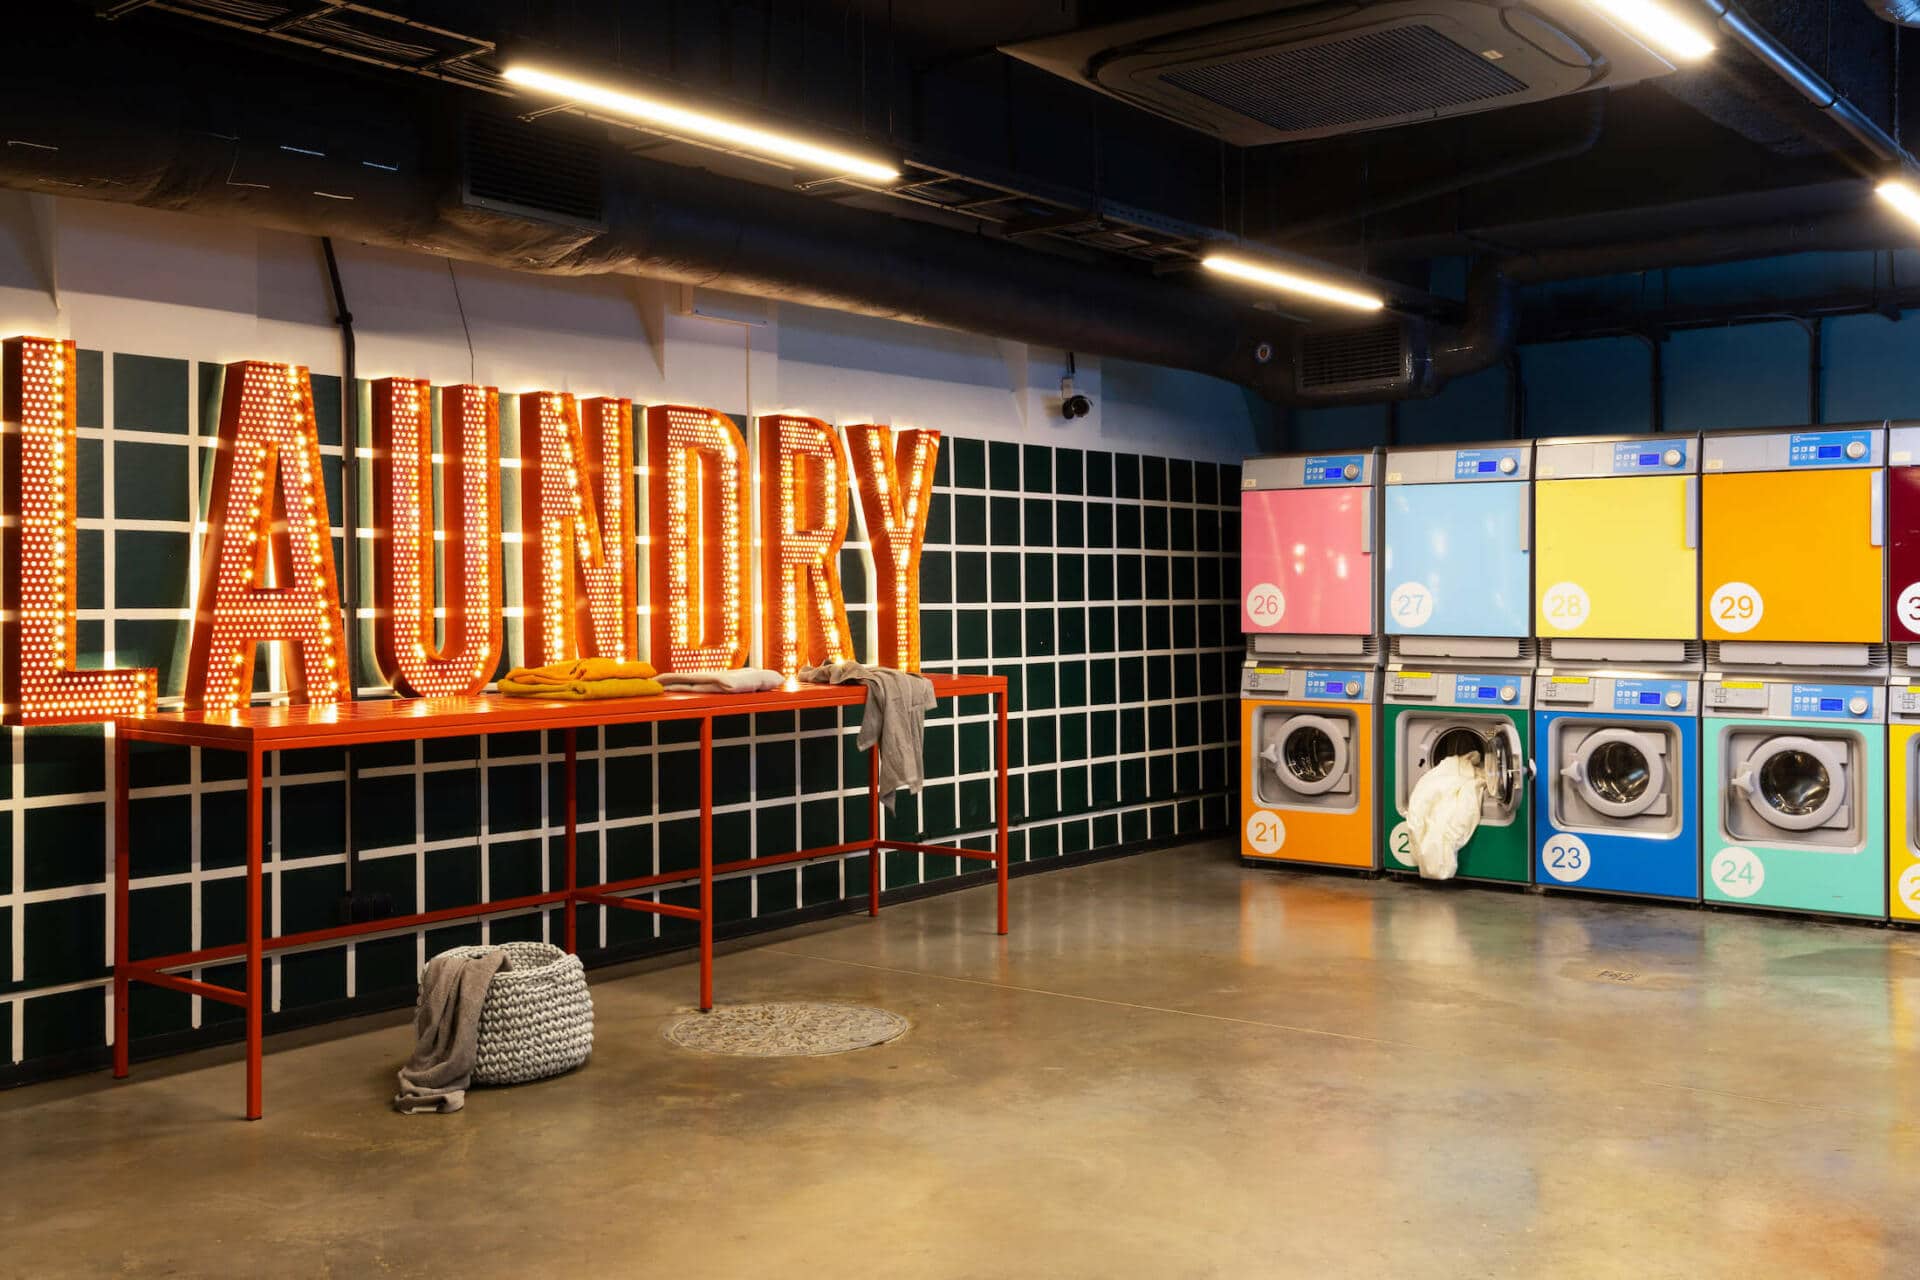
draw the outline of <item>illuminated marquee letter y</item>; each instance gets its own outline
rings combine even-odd
[[[891,429],[881,426],[849,426],[847,432],[878,581],[879,642],[875,664],[916,672],[920,663],[919,604],[919,570],[940,433],[929,430],[907,430],[900,433],[896,450]]]

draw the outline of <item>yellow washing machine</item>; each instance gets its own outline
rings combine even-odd
[[[1897,676],[1888,690],[1888,826],[1888,915],[1895,922],[1920,923],[1920,674]]]
[[[1330,669],[1265,665],[1250,661],[1242,671],[1242,857],[1251,862],[1286,862],[1369,869],[1376,868],[1375,725],[1379,688],[1376,668]]]

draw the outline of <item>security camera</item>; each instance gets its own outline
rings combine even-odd
[[[1070,420],[1090,415],[1092,407],[1091,402],[1086,396],[1078,394],[1071,394],[1064,399],[1062,405],[1062,411],[1065,418]]]

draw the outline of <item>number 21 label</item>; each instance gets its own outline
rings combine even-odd
[[[1715,590],[1709,601],[1709,615],[1714,625],[1724,632],[1737,634],[1749,631],[1761,621],[1764,611],[1764,602],[1758,589],[1747,582],[1727,582]]]
[[[1269,855],[1276,854],[1285,843],[1285,827],[1278,814],[1264,810],[1257,810],[1248,817],[1245,828],[1245,835],[1248,847],[1255,853]]]

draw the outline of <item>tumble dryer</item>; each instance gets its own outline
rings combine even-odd
[[[1250,659],[1243,671],[1241,730],[1244,858],[1371,869],[1376,865],[1374,737],[1378,671],[1370,668],[1342,670],[1264,665]]]
[[[1390,668],[1386,675],[1381,727],[1384,748],[1381,787],[1381,827],[1386,833],[1385,868],[1406,873],[1416,869],[1405,819],[1412,787],[1440,760],[1473,753],[1487,785],[1479,825],[1458,854],[1459,878],[1524,883],[1529,879],[1532,841],[1529,813],[1529,710],[1531,699],[1528,674],[1518,671],[1414,671]]]
[[[1884,917],[1887,909],[1885,743],[1885,688],[1882,684],[1834,683],[1831,676],[1805,672],[1800,678],[1747,679],[1714,675],[1705,682],[1701,745],[1705,900],[1714,903],[1850,916]]]
[[[1699,897],[1698,768],[1698,679],[1655,676],[1557,673],[1536,678],[1535,740],[1541,762],[1536,787],[1536,883],[1549,888],[1690,899]]]
[[[1243,629],[1250,651],[1256,655],[1339,654],[1354,657],[1375,655],[1375,557],[1379,452],[1369,451],[1344,454],[1276,456],[1248,459],[1242,466],[1241,572]]]

